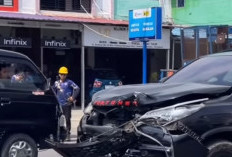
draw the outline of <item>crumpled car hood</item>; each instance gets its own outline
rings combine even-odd
[[[137,99],[140,105],[156,103],[170,100],[186,96],[197,95],[203,95],[207,97],[218,97],[218,96],[227,94],[227,93],[231,87],[232,86],[212,85],[208,84],[192,83],[177,83],[173,84],[163,83],[149,83],[151,84],[146,84],[128,85],[120,86],[109,89],[103,90],[95,94],[92,99],[92,102],[98,101],[113,100],[126,100],[131,98],[136,99]]]

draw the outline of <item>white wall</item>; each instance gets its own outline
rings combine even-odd
[[[38,5],[37,0],[19,0],[19,12],[24,13],[26,13],[35,14],[37,10],[37,3]]]
[[[166,23],[173,23],[172,16],[171,4],[171,0],[159,0],[159,2],[162,7],[162,19],[163,17],[162,21]]]
[[[95,17],[111,19],[113,15],[113,0],[92,0],[92,15]]]

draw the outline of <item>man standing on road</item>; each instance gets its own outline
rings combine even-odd
[[[66,118],[67,128],[68,134],[68,138],[70,137],[71,123],[71,109],[74,102],[80,91],[79,87],[71,80],[67,79],[68,71],[68,69],[64,66],[59,69],[59,77],[60,79],[56,81],[55,82],[54,86],[57,97],[59,102],[62,106],[63,112]]]

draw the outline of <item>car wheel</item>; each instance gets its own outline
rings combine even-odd
[[[206,157],[231,157],[232,155],[232,143],[228,141],[218,141],[216,142],[215,142],[211,144],[208,146],[209,152],[208,156]]]
[[[38,151],[37,146],[35,142],[32,138],[27,135],[23,134],[15,134],[11,136],[4,142],[4,143],[2,147],[1,156],[2,157],[37,157],[38,155]]]

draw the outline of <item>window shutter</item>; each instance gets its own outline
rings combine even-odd
[[[56,0],[57,9],[63,11],[65,10],[65,0]]]
[[[68,11],[72,11],[72,0],[66,0],[65,5],[65,10]]]
[[[48,10],[65,11],[72,11],[81,12],[85,12],[85,10],[89,13],[91,12],[91,0],[40,0],[41,5],[41,10]],[[81,6],[81,5],[86,9],[84,10]],[[9,0],[7,1],[11,1],[13,0]],[[1,3],[1,0],[0,1]]]
[[[42,9],[47,10],[55,10],[60,11],[58,10],[63,11],[65,10],[65,0],[42,0],[40,1],[41,3],[41,9],[44,10]]]
[[[41,2],[41,9],[44,10],[54,10],[55,6],[55,1],[57,0],[43,0],[39,1]]]
[[[82,10],[81,9],[80,0],[73,0],[73,10],[78,11]]]

